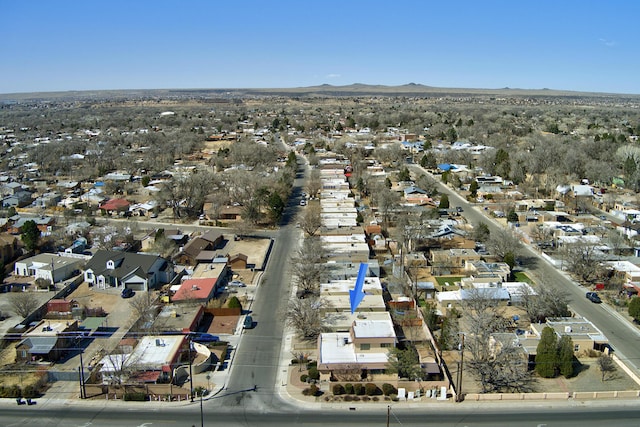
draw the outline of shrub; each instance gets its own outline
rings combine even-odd
[[[360,401],[361,399],[362,398],[358,396],[354,396],[353,400],[356,401]]]
[[[3,398],[14,398],[21,397],[22,393],[22,391],[19,386],[15,385],[14,385],[10,387],[4,386],[0,386],[0,397]]]
[[[336,395],[341,395],[345,393],[345,388],[340,384],[335,384],[333,387],[333,394]]]
[[[35,386],[31,385],[27,385],[22,392],[22,397],[28,398],[32,398],[40,396],[38,390]]]
[[[124,400],[127,401],[146,401],[146,394],[142,392],[132,392],[128,393],[124,393]]]
[[[377,396],[375,396],[371,399],[375,402],[377,402],[381,399]]]
[[[307,374],[302,374],[300,377],[300,381],[304,383],[306,383],[308,381],[308,377],[309,378]]]
[[[311,361],[307,362],[307,369],[316,368],[317,366],[317,361]]]
[[[359,395],[364,395],[365,391],[365,389],[363,385],[358,383],[354,385],[354,394]]]
[[[368,402],[372,399],[368,396],[365,396],[361,399],[365,402]]]
[[[397,390],[393,385],[388,383],[384,383],[382,386],[383,395],[388,396],[392,394],[397,394]]]
[[[365,394],[368,396],[372,396],[382,394],[381,390],[378,388],[376,384],[372,383],[367,383],[365,386]]]
[[[314,384],[313,384],[308,388],[303,390],[303,395],[308,396],[318,396],[321,394],[319,388],[319,387]]]
[[[354,386],[350,383],[346,383],[344,386],[345,393],[348,394],[353,394],[354,392]]]
[[[234,296],[230,298],[228,302],[228,307],[231,308],[240,308],[241,311],[242,309],[242,305],[239,299],[235,296]]]
[[[350,395],[345,395],[344,397],[344,401],[347,402],[351,402],[354,398],[354,396]]]
[[[318,370],[314,365],[313,367],[309,368],[308,373],[309,378],[315,380],[319,380],[320,376],[320,374]]]

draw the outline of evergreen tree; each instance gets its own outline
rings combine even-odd
[[[450,205],[450,204],[448,196],[449,195],[443,194],[440,200],[439,206],[437,206],[441,209],[449,209]]]
[[[549,327],[545,327],[542,332],[540,341],[537,347],[537,353],[535,359],[535,370],[542,378],[553,378],[556,374],[557,346],[557,337],[554,329]]]
[[[478,182],[475,180],[473,180],[470,184],[469,190],[470,192],[470,197],[474,199],[477,198],[477,191],[479,187]]]
[[[628,312],[631,317],[637,322],[639,322],[640,320],[640,297],[633,297],[630,301],[628,307]]]
[[[34,250],[38,246],[38,242],[41,233],[36,224],[34,220],[28,220],[23,224],[22,229],[21,238],[27,250],[30,251]]]
[[[558,346],[558,362],[560,373],[566,378],[571,378],[574,374],[574,361],[573,342],[571,337],[567,335],[563,335],[559,341]]]

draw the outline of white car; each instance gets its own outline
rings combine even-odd
[[[234,287],[244,287],[248,286],[244,283],[238,280],[230,281],[228,285]]]
[[[300,201],[300,206],[306,206],[307,204],[306,199],[305,201],[304,199]]]

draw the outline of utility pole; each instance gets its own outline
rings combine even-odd
[[[192,339],[190,336],[189,343],[189,369],[190,385],[190,389],[191,401],[193,404],[194,400],[194,390],[193,385],[192,364],[192,355],[191,351],[192,343]]]
[[[83,352],[81,350],[80,355],[80,369],[79,373],[80,383],[81,388],[80,391],[80,395],[81,399],[85,399],[86,397],[86,390],[85,386],[84,369],[83,360],[82,356]]]
[[[462,390],[463,370],[464,348],[464,341],[465,335],[461,334],[460,352],[460,356],[458,373],[457,377],[456,398],[456,402],[462,402]]]
[[[387,410],[387,418],[386,427],[389,427],[390,423],[390,405],[388,405]]]

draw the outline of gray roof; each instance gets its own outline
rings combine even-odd
[[[58,338],[56,337],[30,337],[23,340],[17,347],[24,345],[28,347],[30,354],[47,354],[54,349]]]
[[[144,277],[148,274],[151,268],[157,260],[162,258],[155,255],[132,253],[104,250],[98,250],[87,264],[85,269],[93,271],[97,275],[103,274],[106,276],[121,278],[125,277],[139,269],[139,275]],[[115,269],[107,269],[106,267],[109,260],[113,261],[115,265]]]

